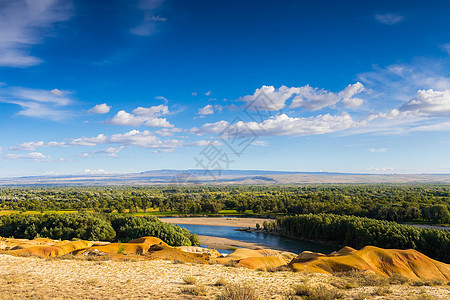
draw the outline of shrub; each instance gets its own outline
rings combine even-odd
[[[389,283],[392,284],[404,284],[410,281],[409,280],[409,279],[401,274],[395,273],[389,279]]]
[[[311,286],[306,283],[302,283],[294,286],[293,289],[295,295],[304,297],[304,299],[313,300],[330,300],[342,298],[343,294],[336,290],[335,288],[326,286],[321,284],[313,285]]]
[[[206,295],[207,291],[206,287],[202,286],[196,286],[192,287],[184,287],[180,289],[181,293],[198,296],[205,295]]]
[[[238,267],[238,261],[234,260],[229,260],[226,264],[225,262],[225,266],[230,267]]]
[[[221,278],[219,278],[214,284],[214,286],[225,286],[227,285],[227,281],[225,279]]]
[[[234,284],[235,285],[230,285],[226,286],[224,290],[221,294],[217,296],[217,300],[256,300],[260,298],[255,290],[255,289],[249,286],[242,285],[238,285]]]
[[[392,291],[389,287],[378,287],[373,293],[373,295],[380,296],[384,296],[393,292]]]
[[[193,285],[196,284],[197,280],[194,276],[185,276],[181,279],[183,280],[185,284],[189,285]]]

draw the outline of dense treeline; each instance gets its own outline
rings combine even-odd
[[[174,246],[188,246],[198,244],[198,238],[196,234],[191,234],[187,229],[174,225],[162,222],[155,217],[149,216],[144,217],[113,215],[105,215],[86,213],[81,213],[77,214],[55,214],[29,215],[13,214],[0,216],[0,236],[31,239],[42,237],[65,240],[74,240],[78,239],[100,241],[121,241],[126,242],[133,239],[145,236],[152,236],[160,238],[168,244]]]
[[[172,212],[176,214],[214,214],[223,209],[235,210],[240,214],[247,212],[258,214],[285,214],[332,213],[401,222],[416,222],[420,221],[438,224],[450,224],[450,185],[444,185],[327,185],[305,186],[225,186],[193,187],[89,187],[0,188],[0,209],[26,211],[68,210],[106,212],[138,212],[153,208],[163,212]]]
[[[420,228],[400,224],[393,222],[376,220],[372,219],[352,216],[344,216],[332,214],[304,214],[306,215],[288,216],[278,218],[276,222],[276,228],[282,233],[286,235],[305,239],[335,241],[342,246],[347,245],[358,249],[364,246],[369,245],[386,248],[413,249],[417,250],[435,259],[450,263],[450,231]]]

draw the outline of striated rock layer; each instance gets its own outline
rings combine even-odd
[[[337,252],[327,255],[307,251],[303,252],[290,262],[289,266],[295,271],[307,271],[311,272],[331,274],[356,270],[361,271],[370,270],[377,274],[390,277],[394,274],[400,274],[412,280],[441,280],[450,281],[450,265],[434,260],[415,250],[411,249],[407,250],[389,249],[385,249],[372,246],[366,246],[360,250],[356,250],[349,247],[345,247]]]

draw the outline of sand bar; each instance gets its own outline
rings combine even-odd
[[[199,235],[199,239],[201,244],[213,249],[222,250],[229,250],[235,248],[244,248],[253,249],[264,248],[268,248],[276,250],[287,251],[287,249],[280,247],[265,244],[249,242],[236,240],[225,238],[216,237],[201,235]]]

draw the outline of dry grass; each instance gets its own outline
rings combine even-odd
[[[392,290],[388,287],[380,287],[376,289],[372,294],[372,295],[381,296],[385,296],[392,293]]]
[[[193,287],[184,287],[180,289],[180,292],[184,294],[194,295],[197,296],[206,295],[207,293],[207,289],[203,286],[195,286]]]
[[[197,278],[193,277],[195,276],[184,276],[182,279],[185,284],[189,285],[193,285],[197,283]]]
[[[308,283],[302,283],[293,287],[294,294],[297,296],[301,296],[305,299],[312,300],[328,300],[339,299],[343,297],[343,294],[334,288],[330,286],[326,286],[322,284],[309,285]]]
[[[310,273],[295,272],[260,272],[244,268],[228,268],[221,265],[195,264],[174,264],[170,261],[146,261],[128,262],[116,259],[116,253],[111,260],[102,261],[90,261],[85,258],[77,259],[50,259],[26,258],[0,254],[0,299],[150,299],[216,299],[246,299],[239,296],[250,297],[258,292],[252,299],[284,299],[301,299],[293,294],[292,286],[303,281],[312,291],[316,291],[318,296],[306,295],[307,299],[326,299],[330,293],[323,288],[344,294],[346,299],[363,299],[416,300],[419,296],[423,299],[450,299],[450,286],[443,285],[416,287],[408,284],[384,285],[393,291],[385,296],[372,295],[378,287],[362,286],[346,289],[345,285],[353,280],[352,278]],[[184,284],[182,278],[187,275],[191,275],[197,279],[195,285]],[[338,291],[329,284],[334,280],[341,280],[343,288]]]
[[[234,260],[232,260],[228,261],[225,265],[225,266],[230,267],[239,267],[238,265],[238,261]]]
[[[214,286],[225,286],[229,283],[223,278],[219,278],[214,284]]]
[[[230,286],[226,286],[224,291],[216,298],[219,300],[256,300],[260,299],[255,289],[249,286],[239,285],[228,285]]]
[[[389,279],[389,283],[392,284],[404,284],[410,281],[408,278],[400,274],[393,274]]]
[[[357,286],[382,286],[387,285],[389,281],[388,278],[372,273],[374,272],[360,271],[351,271],[347,272],[343,272],[335,275],[338,277],[340,277],[347,280],[351,283]]]

